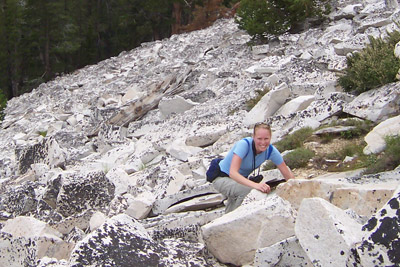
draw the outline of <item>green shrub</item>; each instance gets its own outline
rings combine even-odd
[[[236,23],[238,24],[240,29],[244,29],[252,36],[253,40],[257,39],[259,40],[268,39],[288,31],[295,27],[309,17],[317,16],[321,17],[324,10],[329,10],[329,6],[320,4],[326,1],[316,0],[268,0],[242,0],[237,13]]]
[[[386,147],[383,153],[378,156],[372,155],[368,158],[369,162],[366,162],[367,168],[365,172],[367,174],[375,173],[392,170],[400,165],[400,136],[385,137]]]
[[[284,160],[288,167],[292,169],[306,167],[311,158],[312,159],[315,154],[315,152],[311,150],[304,148],[298,148],[284,156]]]
[[[353,143],[344,147],[338,151],[335,151],[331,153],[326,156],[327,159],[342,160],[347,156],[351,157],[356,156],[362,156],[363,154],[363,145],[357,143]]]
[[[348,119],[350,120],[348,120],[344,121],[344,126],[355,126],[355,128],[349,130],[341,133],[341,137],[345,138],[346,139],[351,139],[359,137],[364,135],[370,132],[374,125],[371,121],[367,120]]]
[[[303,144],[305,140],[311,136],[313,132],[313,129],[309,127],[304,127],[306,128],[302,128],[287,136],[283,139],[273,145],[281,152],[282,152],[286,150],[291,150],[302,147]]]
[[[359,94],[374,88],[396,81],[396,75],[400,67],[400,60],[394,56],[394,48],[396,43],[400,41],[400,33],[397,31],[390,33],[385,39],[369,37],[370,42],[362,51],[353,53],[347,57],[347,67],[344,71],[344,76],[339,77],[338,81],[345,91]]]

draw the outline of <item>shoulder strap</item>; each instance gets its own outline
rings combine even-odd
[[[250,150],[250,143],[246,138],[242,139],[245,140],[249,147],[248,146],[248,150],[245,156],[246,157]]]
[[[269,160],[270,157],[273,149],[272,145],[270,144],[268,148],[267,157],[266,159]]]

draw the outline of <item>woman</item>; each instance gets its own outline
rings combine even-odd
[[[270,187],[265,183],[257,183],[250,180],[247,177],[266,160],[271,160],[278,168],[286,180],[294,178],[293,174],[284,162],[280,152],[274,146],[270,145],[272,133],[270,127],[264,123],[259,123],[254,126],[253,136],[238,141],[223,160],[219,164],[221,172],[225,173],[227,177],[220,176],[213,181],[213,185],[219,192],[227,197],[227,205],[225,211],[227,213],[239,207],[245,197],[252,189],[256,189],[264,193],[270,193]]]

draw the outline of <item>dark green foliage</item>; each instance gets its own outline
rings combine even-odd
[[[285,151],[286,150],[290,150],[302,147],[303,144],[306,139],[311,136],[313,132],[312,128],[308,127],[307,127],[300,129],[293,133],[285,137],[285,138],[278,142],[273,145],[281,152]]]
[[[344,75],[339,78],[339,84],[343,87],[345,91],[359,94],[374,88],[396,81],[396,75],[400,67],[400,60],[395,57],[393,52],[396,43],[400,41],[400,33],[396,31],[391,33],[385,39],[369,37],[370,42],[362,51],[353,53],[347,57],[347,67],[344,71]]]
[[[0,0],[0,89],[8,99],[30,91],[41,83],[52,79],[58,75],[71,72],[77,69],[117,55],[122,51],[132,49],[144,42],[162,39],[170,36],[173,23],[190,23],[190,20],[175,22],[174,11],[178,10],[185,19],[190,18],[196,5],[203,4],[204,0],[126,0],[100,1],[56,0],[52,1],[38,0]],[[236,1],[224,1],[229,5]]]
[[[304,148],[301,147],[296,149],[284,156],[284,160],[288,167],[292,169],[306,167],[309,161],[314,157],[315,153],[314,151]]]
[[[303,0],[272,0],[268,1],[262,0],[242,0],[237,15],[239,16],[236,20],[240,29],[246,30],[253,38],[253,40],[259,39],[268,39],[272,37],[288,31],[296,27],[300,23],[304,22],[306,18],[317,16],[322,16],[323,11],[329,9],[327,5],[320,4],[327,1]]]

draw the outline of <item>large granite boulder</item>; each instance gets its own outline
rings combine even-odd
[[[126,215],[118,215],[106,221],[103,225],[80,241],[76,246],[72,252],[70,260],[71,266],[99,266],[103,265],[116,266],[141,266],[145,267],[150,266],[185,266],[193,264],[199,266],[209,266],[204,256],[204,246],[198,243],[189,244],[188,242],[183,241],[179,243],[172,240],[166,240],[163,242],[157,242],[152,239],[140,223]]]
[[[60,186],[56,201],[56,210],[61,214],[66,217],[79,213],[89,209],[101,210],[103,209],[107,210],[107,208],[114,196],[115,186],[106,177],[105,173],[101,171],[94,171],[96,172],[82,173],[66,173],[62,175]]]
[[[255,256],[254,261],[254,267],[273,266],[313,266],[307,255],[301,246],[297,237],[293,236],[288,238],[273,245],[269,247],[263,248],[258,249]]]
[[[371,90],[363,93],[358,96],[350,103],[344,107],[343,111],[354,116],[361,118],[370,120],[374,122],[380,122],[391,117],[400,113],[399,105],[400,103],[400,83],[393,83],[381,87],[377,89]]]
[[[294,225],[296,213],[288,202],[276,196],[268,199],[252,202],[246,205],[241,206],[235,210],[207,224],[202,227],[203,237],[208,249],[219,261],[236,265],[241,265],[249,263],[253,261],[255,253],[258,248],[266,247],[294,235]]]
[[[305,251],[314,266],[346,266],[347,259],[351,252],[351,247],[362,239],[361,225],[349,216],[341,209],[320,198],[307,198],[302,201],[295,224],[295,232],[301,246]]]
[[[393,193],[396,188],[400,178],[400,171],[392,171],[392,172],[360,177],[355,174],[358,172],[338,173],[328,174],[310,180],[304,179],[294,179],[278,186],[276,191],[277,195],[290,202],[295,209],[298,209],[303,199],[307,198],[318,197],[328,201],[340,208],[345,209],[353,209],[357,214],[365,216],[370,216],[383,206]]]
[[[33,145],[27,146],[18,147],[16,150],[16,157],[18,158],[19,166],[19,170],[20,174],[26,173],[30,168],[32,164],[39,163],[44,163],[52,167],[63,166],[65,162],[65,158],[64,153],[54,138],[45,138],[40,142]]]
[[[374,154],[382,152],[386,146],[385,138],[387,137],[396,136],[400,135],[400,116],[395,116],[384,121],[379,124],[371,131],[366,135],[364,139],[367,144],[363,151],[364,154],[369,154],[374,153]]]

